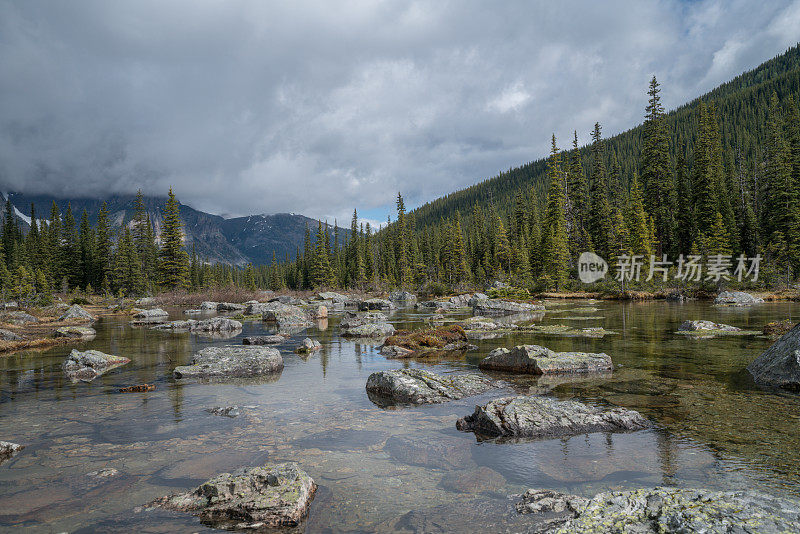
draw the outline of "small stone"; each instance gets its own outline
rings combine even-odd
[[[321,345],[320,342],[307,337],[302,341],[300,346],[296,348],[296,352],[300,354],[306,354],[314,352],[321,349]]]
[[[207,410],[205,411],[213,415],[229,417],[234,418],[240,415],[240,411],[238,405],[233,405],[231,406],[223,407],[217,406],[205,409]]]
[[[15,443],[4,441],[0,441],[0,464],[1,464],[11,458],[17,453],[25,447]]]

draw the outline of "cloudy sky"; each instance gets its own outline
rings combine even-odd
[[[17,191],[96,196],[138,189],[161,195],[172,184],[181,201],[203,210],[228,215],[292,211],[345,222],[354,207],[371,219],[384,219],[399,190],[412,207],[546,154],[551,131],[566,143],[574,128],[585,143],[592,124],[600,120],[608,136],[642,122],[647,82],[654,73],[662,83],[665,106],[673,108],[794,45],[800,38],[800,1],[504,1],[249,1],[147,0],[0,1],[0,186]]]

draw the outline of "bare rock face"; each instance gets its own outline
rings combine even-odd
[[[128,358],[106,354],[96,350],[78,351],[73,349],[63,366],[66,376],[74,382],[80,381],[89,382],[108,371],[116,367],[126,364],[130,362]]]
[[[542,305],[491,299],[471,299],[473,311],[476,315],[507,315],[521,313],[540,311],[544,311],[546,308]]]
[[[623,408],[603,409],[588,406],[576,401],[564,401],[546,397],[527,397],[521,396],[496,399],[482,406],[476,406],[474,413],[458,420],[455,426],[462,431],[472,431],[480,438],[527,438],[538,439],[570,436],[596,432],[621,432],[639,430],[650,427],[650,422],[637,412]]]
[[[96,331],[90,327],[74,326],[58,327],[54,333],[54,337],[76,338],[83,339],[92,338],[96,336]]]
[[[4,441],[0,441],[0,464],[8,460],[14,456],[18,452],[24,448],[24,446],[15,443]]]
[[[177,378],[234,378],[251,377],[275,373],[283,370],[283,360],[279,351],[275,348],[255,346],[245,346],[206,347],[194,355],[190,365],[176,367],[172,374]]]
[[[716,305],[725,306],[732,306],[736,307],[741,306],[747,306],[765,302],[762,298],[754,296],[746,292],[732,291],[734,292],[727,291],[723,291],[716,297],[715,302]]]
[[[455,375],[442,376],[426,370],[418,369],[400,369],[373,373],[367,378],[366,389],[371,400],[381,406],[393,404],[422,404],[441,403],[479,394],[499,386],[496,382],[475,374]]]
[[[757,383],[773,386],[795,391],[800,391],[800,323],[780,338],[749,365],[747,369]]]
[[[76,320],[85,321],[95,321],[96,318],[80,306],[76,304],[74,304],[67,309],[58,319],[60,321]]]
[[[800,528],[800,501],[749,492],[721,492],[702,489],[686,489],[658,487],[628,491],[603,492],[589,499],[548,490],[527,490],[515,507],[519,514],[530,514],[547,519],[549,532],[568,533],[599,532],[621,532],[642,534],[700,532],[715,534],[738,532],[797,532]]]
[[[317,488],[314,480],[294,463],[282,463],[241,469],[216,476],[189,492],[163,497],[152,502],[148,506],[191,513],[199,517],[202,522],[215,528],[232,530],[268,528],[297,526],[306,515]]]
[[[556,352],[537,345],[520,345],[511,349],[501,348],[495,349],[478,364],[480,369],[492,370],[540,375],[544,374],[605,372],[613,369],[611,357],[604,353]]]

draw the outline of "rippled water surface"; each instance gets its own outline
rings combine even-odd
[[[240,383],[206,384],[171,379],[171,370],[205,345],[241,344],[241,337],[268,332],[260,322],[248,322],[240,335],[225,341],[131,327],[119,317],[96,322],[97,338],[82,346],[128,357],[133,361],[87,384],[65,380],[60,367],[71,347],[0,357],[0,438],[25,445],[24,451],[0,466],[0,531],[81,532],[136,530],[142,532],[196,532],[206,528],[193,517],[165,511],[141,511],[138,507],[162,495],[192,488],[215,474],[266,462],[297,461],[321,486],[302,530],[310,532],[380,532],[425,530],[484,531],[513,530],[525,522],[508,509],[515,495],[530,487],[543,487],[590,495],[602,490],[667,485],[721,489],[753,488],[770,493],[800,495],[800,396],[755,388],[743,368],[772,342],[755,336],[693,340],[673,333],[682,320],[703,318],[758,331],[768,321],[800,317],[800,304],[770,303],[751,308],[721,309],[706,303],[631,303],[571,301],[550,308],[541,323],[604,327],[617,333],[600,339],[519,334],[480,342],[479,350],[458,358],[430,361],[387,361],[374,346],[339,338],[336,316],[280,346],[286,366],[280,375]],[[383,410],[370,402],[363,387],[370,372],[410,365],[445,373],[471,371],[492,347],[539,343],[555,350],[607,352],[619,368],[609,377],[570,381],[496,375],[512,384],[509,388],[448,404]],[[655,429],[627,434],[592,434],[563,439],[517,443],[477,442],[472,434],[457,432],[454,422],[491,398],[513,393],[545,394],[637,409],[656,423]],[[323,350],[304,359],[291,351],[306,334],[321,339]],[[403,309],[390,316],[396,326],[419,326],[425,316]],[[205,408],[238,404],[242,413],[236,419],[210,415]],[[119,393],[118,388],[146,382],[157,384],[155,392]],[[86,474],[104,468],[117,468],[119,475],[100,480]],[[435,441],[448,453],[439,457],[419,452]],[[412,438],[413,450],[399,449],[400,438]]]

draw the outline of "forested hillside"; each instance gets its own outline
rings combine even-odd
[[[800,48],[796,47],[677,109],[666,114],[661,103],[659,83],[654,76],[650,83],[643,124],[605,140],[600,123],[595,125],[590,145],[578,148],[576,139],[552,139],[551,155],[436,200],[406,214],[399,195],[397,220],[374,236],[353,232],[352,242],[334,258],[318,258],[333,252],[310,250],[310,255],[282,268],[282,278],[293,287],[374,284],[386,286],[418,286],[431,282],[449,285],[480,284],[499,278],[529,289],[561,289],[574,285],[576,260],[580,252],[593,251],[612,263],[634,255],[645,259],[691,255],[703,261],[732,262],[727,272],[754,258],[762,259],[760,284],[792,283],[800,269],[800,88]],[[318,271],[330,263],[332,273]]]

